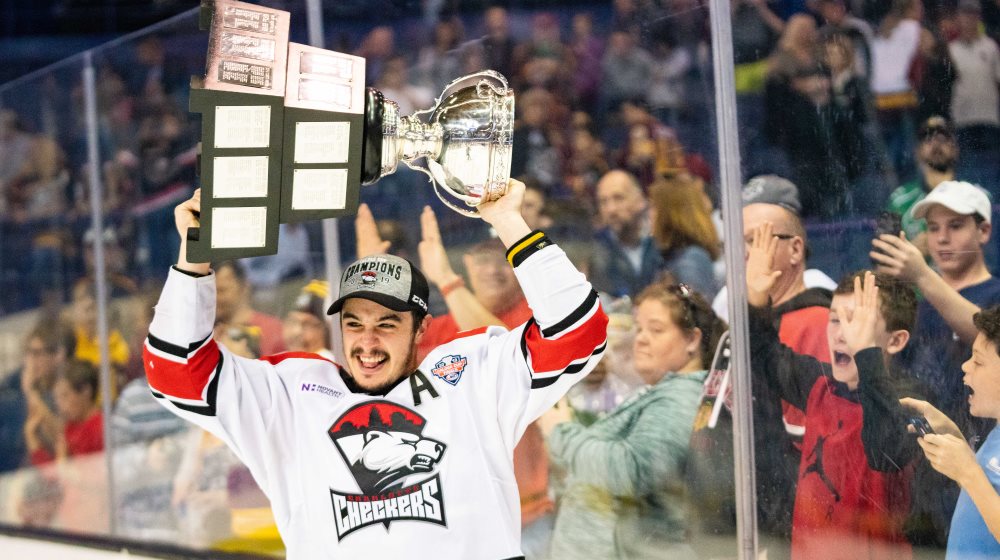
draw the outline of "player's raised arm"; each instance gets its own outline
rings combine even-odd
[[[175,223],[181,238],[181,249],[177,265],[171,268],[157,304],[143,351],[147,379],[154,396],[171,411],[213,432],[235,448],[242,448],[239,426],[250,427],[254,423],[247,418],[261,418],[261,411],[272,407],[272,383],[280,382],[265,373],[269,366],[264,362],[239,358],[228,352],[212,338],[216,315],[216,292],[215,277],[207,263],[189,263],[186,258],[186,240],[188,227],[197,227],[200,207],[200,191],[195,191],[194,196],[175,207]],[[225,407],[220,406],[220,401],[226,401]]]
[[[512,179],[508,193],[496,201],[480,205],[479,210],[484,220],[492,225],[507,248],[507,258],[519,281],[533,316],[523,330],[520,351],[531,375],[529,403],[519,422],[529,422],[548,408],[574,383],[588,373],[602,356],[606,344],[608,319],[602,309],[596,292],[582,273],[574,267],[564,252],[541,231],[531,231],[520,214],[520,206],[524,191],[524,184]]]

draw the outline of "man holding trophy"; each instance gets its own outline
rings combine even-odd
[[[339,315],[347,364],[340,365],[307,353],[285,353],[255,361],[236,356],[211,339],[215,307],[215,280],[208,264],[188,262],[184,256],[187,228],[197,225],[199,194],[177,207],[174,217],[182,239],[181,256],[169,274],[154,316],[143,354],[152,394],[168,409],[220,437],[244,461],[269,499],[290,558],[374,558],[503,559],[521,557],[518,491],[513,474],[512,452],[526,427],[548,409],[595,366],[605,349],[607,319],[589,282],[541,231],[530,232],[519,211],[524,185],[512,180],[508,192],[496,201],[480,204],[477,211],[500,235],[534,318],[511,332],[498,326],[468,332],[430,352],[419,365],[415,350],[427,325],[428,286],[421,272],[404,259],[386,254],[366,257],[348,266],[341,278],[339,296],[328,312]]]
[[[174,210],[182,250],[161,294],[144,348],[144,361],[152,393],[167,409],[220,437],[245,463],[269,499],[290,559],[387,558],[472,559],[495,560],[521,558],[519,498],[512,463],[512,451],[528,425],[550,408],[595,366],[605,350],[607,318],[591,285],[542,231],[531,231],[519,213],[525,185],[500,175],[510,162],[509,137],[495,135],[498,126],[483,119],[496,113],[489,81],[474,77],[471,83],[438,100],[438,119],[428,124],[391,119],[376,136],[366,132],[364,161],[382,163],[373,181],[395,164],[401,144],[424,150],[431,176],[445,189],[460,191],[468,209],[454,208],[486,220],[497,233],[534,317],[518,328],[489,327],[459,334],[417,362],[416,349],[428,325],[428,284],[423,274],[406,259],[384,254],[366,256],[346,267],[329,314],[339,314],[346,363],[338,364],[310,353],[285,353],[254,360],[239,357],[211,339],[215,309],[215,278],[208,264],[189,251],[190,242],[206,243],[206,210],[204,188]],[[241,5],[216,18],[237,29],[270,20]],[[232,185],[216,165],[212,182]],[[245,38],[238,41],[229,44],[262,44]],[[512,115],[512,97],[502,113]],[[240,3],[224,2],[220,10]]]

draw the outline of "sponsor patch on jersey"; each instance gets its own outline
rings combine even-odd
[[[996,474],[1000,475],[1000,460],[996,457],[991,457],[987,463],[987,467]]]
[[[466,357],[458,355],[449,355],[436,362],[431,372],[435,376],[454,386],[457,385],[468,362]]]
[[[338,541],[355,531],[381,523],[388,530],[392,521],[421,521],[446,526],[443,494],[437,469],[447,445],[422,435],[427,422],[421,415],[410,409],[389,401],[377,400],[360,403],[348,410],[329,428],[328,433],[352,473],[361,493],[347,493],[330,488]]]
[[[320,384],[312,383],[301,383],[301,391],[306,392],[316,392],[330,397],[339,398],[345,394],[342,391],[330,388]]]

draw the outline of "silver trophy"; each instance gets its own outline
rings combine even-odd
[[[364,162],[362,172],[362,183],[369,184],[395,171],[400,161],[409,167],[427,174],[437,196],[451,209],[468,217],[480,217],[476,208],[480,203],[497,200],[506,192],[510,176],[514,114],[514,95],[505,78],[495,71],[487,70],[457,78],[445,87],[433,108],[417,112],[409,116],[400,116],[397,103],[386,99],[379,91],[369,88],[366,96]],[[415,163],[425,157],[426,168]]]

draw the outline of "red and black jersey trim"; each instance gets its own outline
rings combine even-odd
[[[171,399],[170,397],[151,388],[151,393],[155,398],[167,400],[172,405],[178,409],[205,416],[216,416],[217,409],[216,405],[217,401],[217,396],[218,384],[224,358],[220,351],[218,358],[218,362],[214,373],[211,377],[207,388],[205,400],[206,404],[200,405],[188,404]]]
[[[209,335],[187,346],[177,345],[148,333],[143,351],[143,359],[150,388],[154,396],[165,399],[178,408],[205,415],[215,415],[215,397],[223,356],[215,340]]]
[[[568,366],[561,372],[557,375],[543,378],[533,378],[531,384],[531,389],[538,389],[547,387],[555,383],[563,375],[568,374],[572,375],[578,373],[583,370],[593,357],[599,356],[605,351],[607,343],[605,343],[593,351],[591,355],[584,359],[573,363]]]
[[[512,245],[506,252],[506,257],[509,263],[515,268],[520,265],[523,261],[538,251],[554,243],[540,230],[535,230]]]
[[[608,318],[601,308],[594,292],[585,301],[564,320],[558,324],[543,331],[532,317],[523,328],[520,344],[521,351],[531,373],[531,388],[542,388],[554,384],[563,374],[575,374],[585,369],[592,360],[603,353],[606,348]],[[546,331],[552,332],[555,336],[546,336]]]
[[[542,335],[547,338],[555,337],[575,324],[592,311],[597,303],[599,298],[596,291],[592,290],[584,302],[573,311],[565,318],[554,325],[541,330]]]

